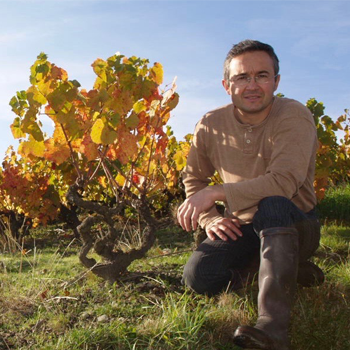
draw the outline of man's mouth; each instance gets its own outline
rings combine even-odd
[[[246,95],[248,96],[244,96],[244,98],[250,101],[255,101],[261,98],[261,96],[259,95]]]

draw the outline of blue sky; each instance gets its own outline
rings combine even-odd
[[[0,126],[1,130],[0,145],[0,159],[10,144],[15,144],[9,128],[15,116],[7,103],[18,90],[26,90],[29,85],[29,70],[40,51],[48,54],[50,61],[67,70],[70,78],[78,80],[84,88],[91,89],[95,77],[90,64],[98,57],[105,59],[118,52],[128,56],[134,55],[162,63],[165,71],[165,83],[170,83],[176,75],[180,101],[169,122],[179,140],[188,133],[192,133],[196,123],[204,113],[231,101],[221,85],[223,60],[232,45],[247,38],[263,41],[273,46],[280,60],[281,80],[278,91],[289,97],[305,103],[309,98],[314,97],[325,104],[327,114],[334,118],[344,113],[344,108],[350,108],[350,91],[349,87],[350,69],[350,1],[202,1],[190,1],[162,0],[157,1],[115,0],[106,1],[100,0],[48,0],[44,1],[28,0],[0,0]]]

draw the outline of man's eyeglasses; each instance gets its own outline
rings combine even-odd
[[[234,85],[242,87],[247,85],[254,79],[257,84],[266,84],[270,82],[275,79],[278,75],[278,74],[272,77],[270,75],[266,74],[259,74],[254,77],[255,78],[245,75],[244,75],[233,77],[230,80]]]

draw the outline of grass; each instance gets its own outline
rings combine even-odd
[[[20,253],[5,253],[0,255],[0,349],[32,350],[115,350],[140,349],[240,350],[231,343],[231,335],[239,323],[253,324],[257,316],[256,287],[250,286],[239,294],[223,293],[214,298],[192,294],[181,285],[182,268],[191,253],[192,237],[173,226],[157,232],[157,243],[145,259],[135,261],[130,269],[131,273],[120,282],[112,285],[104,282],[83,269],[77,258],[78,245],[74,242],[51,247],[36,248]],[[349,328],[350,310],[350,277],[349,254],[350,227],[329,224],[323,227],[321,245],[314,259],[326,271],[327,279],[322,286],[306,289],[298,289],[293,315],[291,331],[293,350],[350,350]]]
[[[340,225],[350,225],[350,184],[344,182],[344,184],[333,187],[328,188],[325,194],[325,198],[318,204],[318,210],[322,219],[326,223],[331,222],[336,223]]]

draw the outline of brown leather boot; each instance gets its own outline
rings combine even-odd
[[[258,276],[260,261],[259,255],[256,259],[255,257],[250,264],[244,268],[231,270],[232,276],[230,290],[235,291],[246,287],[254,282],[258,280]],[[325,276],[322,270],[315,264],[310,261],[299,262],[297,280],[298,285],[306,288],[318,286],[323,284],[325,280]]]
[[[258,308],[258,319],[255,327],[245,326],[239,326],[234,334],[233,342],[237,345],[247,349],[278,350],[289,350],[288,330],[290,318],[291,305],[296,286],[298,266],[298,233],[295,228],[277,227],[263,230],[260,233],[261,243],[260,258],[259,281]]]
[[[297,281],[298,284],[304,287],[309,287],[318,286],[324,283],[325,279],[325,276],[322,270],[316,265],[310,261],[305,261],[300,263],[299,262]]]

